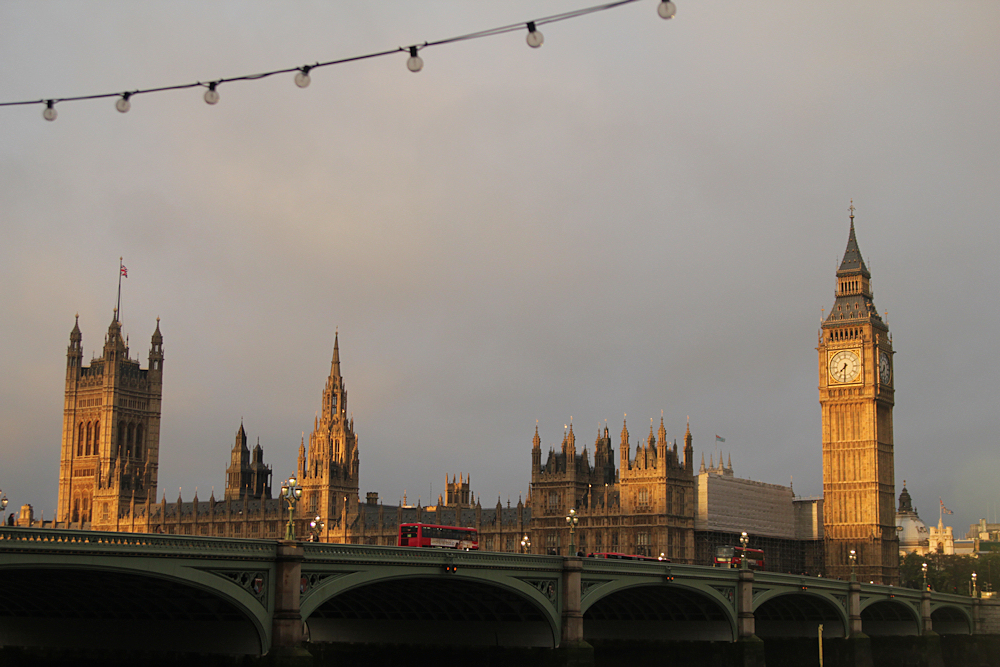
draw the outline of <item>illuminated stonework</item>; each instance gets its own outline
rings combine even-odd
[[[887,584],[898,584],[898,542],[895,525],[893,436],[894,370],[892,341],[888,328],[874,307],[869,273],[856,243],[853,208],[848,243],[837,277],[836,301],[820,328],[818,348],[819,394],[822,417],[822,433],[825,554],[827,575],[847,579],[851,573],[848,557],[851,548],[858,552],[857,575],[861,580]]]
[[[61,451],[57,521],[80,526],[86,523],[96,529],[115,530],[124,514],[136,503],[143,504],[156,499],[163,361],[163,342],[158,323],[152,336],[147,369],[142,369],[138,360],[131,359],[116,312],[107,332],[101,357],[94,357],[89,366],[82,366],[83,354],[82,335],[77,322],[72,330],[68,349]]]

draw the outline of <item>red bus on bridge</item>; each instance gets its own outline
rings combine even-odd
[[[445,526],[416,523],[409,523],[399,525],[398,546],[428,547],[469,550],[478,550],[478,535],[476,529],[453,526]]]
[[[760,549],[736,547],[732,546],[718,546],[716,552],[713,565],[717,567],[730,568],[741,568],[743,554],[745,554],[748,568],[752,570],[765,570],[765,564],[764,552]]]
[[[657,557],[632,554],[625,554],[613,552],[595,552],[587,554],[587,558],[598,558],[624,560],[652,561],[665,562],[670,562],[670,559],[663,556]]]

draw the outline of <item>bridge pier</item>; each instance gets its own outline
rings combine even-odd
[[[764,642],[755,635],[755,617],[753,613],[753,589],[754,575],[753,571],[746,569],[741,569],[738,576],[737,591],[737,635],[738,653],[737,658],[739,667],[765,667]]]
[[[754,575],[752,570],[742,569],[739,573],[737,588],[737,639],[741,640],[755,636],[755,618],[753,612],[753,587]]]
[[[925,667],[943,667],[944,663],[939,635],[933,631],[933,626],[931,612],[931,593],[925,587],[921,594],[920,606],[921,624],[921,631],[923,643],[923,652],[926,659]]]
[[[860,602],[861,584],[857,581],[850,581],[848,589],[848,622],[846,644],[847,642],[847,663],[854,667],[873,667],[874,664],[870,637],[864,634],[860,609]]]
[[[585,667],[594,665],[594,648],[584,640],[582,605],[582,559],[576,556],[568,556],[563,559],[562,578],[562,586],[561,641],[556,651],[561,654],[559,662],[568,667]]]
[[[304,548],[294,542],[283,541],[277,546],[276,557],[274,611],[272,623],[272,637],[271,650],[267,653],[281,665],[311,664],[311,654],[302,647],[303,638],[303,622],[300,608],[301,566],[304,559]]]
[[[929,591],[924,589],[921,595],[920,607],[921,623],[921,634],[926,635],[932,634],[933,630],[930,605],[931,603],[931,595]]]
[[[852,581],[849,583],[848,596],[848,637],[858,636],[863,634],[862,627],[862,621],[860,611],[860,598],[861,586],[859,581]]]

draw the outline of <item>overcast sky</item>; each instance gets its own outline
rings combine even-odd
[[[679,1],[675,20],[662,21],[651,0],[541,28],[545,45],[531,50],[521,32],[425,49],[423,72],[407,72],[405,54],[315,70],[310,88],[297,89],[290,74],[222,85],[218,105],[205,105],[202,88],[136,96],[127,115],[116,112],[113,99],[58,104],[56,122],[42,120],[42,106],[0,107],[0,485],[15,507],[27,502],[51,519],[56,506],[66,345],[78,312],[87,362],[100,349],[115,306],[119,255],[130,271],[122,286],[122,326],[144,367],[158,316],[166,352],[158,486],[168,499],[220,492],[239,421],[273,466],[275,487],[294,469],[300,437],[313,427],[339,326],[342,366],[360,444],[361,492],[378,491],[385,502],[437,499],[447,474],[472,474],[472,489],[485,505],[527,493],[536,419],[545,449],[557,446],[572,418],[579,445],[592,443],[606,419],[616,442],[625,412],[634,443],[662,413],[669,436],[681,438],[689,415],[696,456],[717,457],[716,433],[740,477],[793,485],[799,496],[822,494],[816,343],[821,314],[834,301],[835,273],[848,238],[848,205],[854,200],[858,242],[873,276],[876,307],[887,315],[895,346],[895,471],[897,496],[904,479],[925,522],[936,525],[939,496],[953,510],[956,533],[998,509],[997,353],[1000,230],[1000,4],[993,2],[920,3]],[[68,97],[206,81],[364,54],[528,20],[589,5],[587,0],[468,2],[7,2],[0,3],[0,96],[3,102]]]

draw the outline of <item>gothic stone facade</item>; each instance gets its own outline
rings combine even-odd
[[[892,339],[887,326],[875,308],[869,273],[857,244],[852,205],[849,238],[843,260],[836,274],[837,284],[835,302],[820,329],[818,346],[819,394],[822,416],[823,491],[826,566],[828,575],[845,579],[851,575],[849,552],[853,549],[857,555],[857,575],[864,581],[888,584],[898,584],[898,542],[895,523],[893,430],[894,370]]]
[[[648,437],[639,439],[632,454],[627,424],[623,424],[619,446],[621,466],[616,468],[608,427],[599,432],[594,444],[594,461],[592,465],[586,446],[578,455],[572,425],[565,434],[559,452],[551,448],[543,465],[541,443],[537,425],[532,445],[532,467],[530,496],[532,552],[565,554],[570,551],[570,533],[566,519],[570,509],[575,509],[579,522],[573,534],[573,550],[583,552],[613,552],[654,556],[662,554],[676,562],[694,563],[694,487],[692,438],[689,425],[684,437],[683,460],[679,457],[676,440],[669,444],[662,418],[659,431],[654,435],[652,423]]]
[[[272,468],[264,463],[260,442],[250,451],[244,426],[241,422],[230,455],[223,499],[217,500],[213,490],[208,500],[177,498],[176,502],[156,501],[163,360],[163,341],[158,322],[152,339],[147,370],[131,359],[116,315],[107,333],[103,354],[86,367],[82,365],[82,335],[77,322],[71,333],[68,353],[57,526],[99,530],[274,539],[283,539],[289,515],[286,501],[272,497]],[[301,539],[360,544],[396,545],[399,523],[422,522],[475,527],[483,549],[516,552],[529,529],[530,510],[523,504],[483,508],[470,491],[468,477],[446,480],[446,495],[433,507],[380,505],[377,493],[369,493],[365,503],[359,503],[359,450],[353,420],[348,417],[346,385],[341,374],[339,338],[336,334],[330,372],[321,398],[322,408],[307,443],[300,441],[297,475],[304,493],[293,514],[296,535]],[[315,516],[321,517],[321,530],[309,525]]]
[[[108,329],[101,356],[94,358],[89,366],[83,366],[83,346],[78,317],[70,336],[67,358],[57,514],[57,522],[87,524],[96,529],[114,529],[120,516],[136,503],[144,504],[156,499],[163,362],[162,336],[159,329],[159,319],[151,340],[147,369],[141,369],[138,361],[131,359],[116,312]]]

